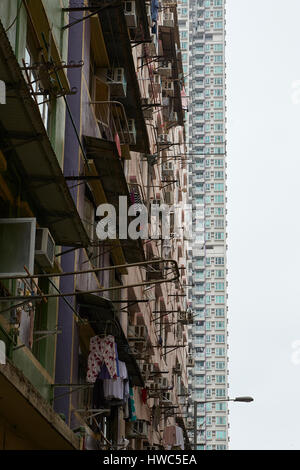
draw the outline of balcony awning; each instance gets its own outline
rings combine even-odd
[[[88,158],[93,160],[96,168],[98,172],[100,181],[108,203],[112,204],[115,207],[117,216],[119,211],[119,196],[126,196],[129,204],[130,198],[127,182],[125,178],[124,171],[121,161],[118,154],[118,150],[115,142],[108,141],[93,137],[85,136],[86,153]],[[141,240],[132,240],[128,238],[127,240],[120,240],[120,243],[123,249],[126,260],[128,263],[132,263],[140,261],[144,261],[145,257]]]
[[[62,173],[61,168],[46,131],[37,105],[32,97],[2,24],[0,20],[0,79],[6,83],[6,104],[0,105],[0,149],[5,155],[9,166],[17,169],[23,190],[27,196],[29,204],[41,227],[48,227],[57,245],[74,246],[86,246],[90,243],[88,237]]]
[[[127,84],[127,94],[125,98],[117,98],[125,106],[127,117],[135,120],[136,134],[136,144],[130,145],[131,150],[146,153],[150,153],[149,139],[142,107],[140,90],[132,54],[132,47],[129,36],[124,13],[124,6],[122,4],[105,9],[99,15],[99,16],[107,50],[111,64],[117,64],[117,66],[125,69]]]
[[[30,444],[34,450],[79,450],[79,440],[72,431],[45,399],[40,396],[36,389],[20,370],[8,361],[5,365],[0,365],[0,389],[1,393],[0,406],[0,417],[5,419],[8,424],[10,429],[15,429],[15,435],[14,432],[7,433],[7,438],[5,444],[5,450],[16,450],[18,445],[23,450],[22,441],[28,449]]]
[[[108,332],[114,336],[117,344],[118,352],[118,356],[120,360],[126,363],[126,365],[129,377],[133,385],[144,387],[144,382],[139,367],[134,356],[130,351],[130,347],[116,314],[113,304],[106,298],[91,294],[82,294],[78,293],[77,300],[79,305],[81,318],[89,320],[96,335]]]

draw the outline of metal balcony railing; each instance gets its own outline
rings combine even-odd
[[[134,142],[135,134],[135,129],[130,129],[123,104],[117,101],[94,101],[90,103],[94,108],[96,118],[102,138],[109,141],[115,141],[117,135],[121,145],[125,144],[129,145]]]

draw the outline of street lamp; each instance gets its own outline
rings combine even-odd
[[[239,397],[223,399],[218,400],[218,399],[214,400],[196,401],[194,401],[194,450],[198,449],[197,448],[197,410],[198,404],[202,404],[220,402],[227,402],[231,401],[238,402],[243,402],[248,403],[254,401],[253,397],[247,396],[241,396]]]

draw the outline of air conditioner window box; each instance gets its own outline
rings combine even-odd
[[[55,243],[48,229],[46,228],[36,228],[35,247],[35,259],[40,266],[45,269],[49,268],[53,268],[54,263],[55,259]]]
[[[161,76],[164,77],[170,78],[172,75],[172,62],[170,61],[161,61],[159,65],[158,71]]]
[[[100,78],[109,86],[110,92],[110,96],[113,98],[125,98],[127,91],[127,82],[125,74],[124,68],[118,67],[117,68],[107,69],[100,69]]]
[[[0,278],[4,278],[9,276],[22,275],[26,274],[24,267],[25,265],[31,274],[34,274],[34,257],[36,228],[36,218],[1,218],[0,223]]]
[[[137,26],[136,4],[135,2],[136,1],[125,1],[124,6],[124,12],[128,28],[136,28]]]
[[[136,131],[135,120],[131,118],[129,119],[128,120],[128,127],[129,133],[128,137],[130,145],[135,145],[136,143]]]
[[[167,96],[174,96],[174,82],[170,80],[163,80],[162,83],[162,90],[164,95]]]

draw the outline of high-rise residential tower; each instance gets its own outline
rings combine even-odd
[[[196,421],[194,414],[194,406],[190,407],[189,416],[190,439],[194,442],[194,430],[197,422],[197,450],[226,450],[228,446],[228,403],[224,399],[228,398],[227,337],[226,222],[226,131],[225,36],[225,0],[179,0],[178,13],[186,92],[189,102],[186,124],[189,146],[188,154],[189,168],[189,201],[192,206],[192,216],[194,237],[190,244],[188,268],[188,294],[189,304],[195,314],[194,323],[189,332],[189,347],[194,359],[194,367],[190,369],[189,384],[193,402],[198,401]]]

